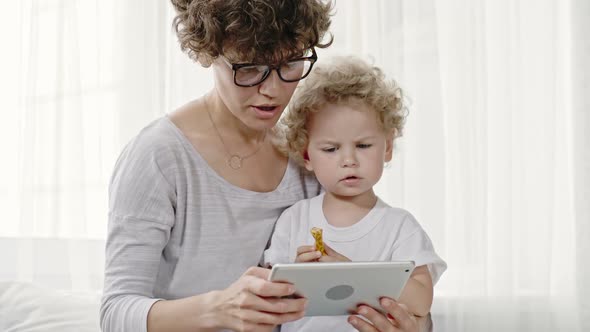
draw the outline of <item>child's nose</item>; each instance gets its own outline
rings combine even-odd
[[[344,153],[341,163],[341,167],[345,168],[356,167],[358,166],[358,161],[354,152],[355,151],[349,151]]]

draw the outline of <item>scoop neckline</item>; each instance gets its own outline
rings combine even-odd
[[[191,143],[181,130],[174,124],[170,118],[167,115],[162,118],[171,127],[182,144],[189,152],[192,155],[201,163],[205,165],[204,170],[220,183],[226,188],[236,192],[249,194],[262,195],[267,195],[279,192],[281,192],[286,183],[289,172],[293,171],[293,167],[297,167],[293,163],[292,159],[288,157],[287,165],[280,182],[272,191],[261,192],[245,189],[229,182],[215,171]]]

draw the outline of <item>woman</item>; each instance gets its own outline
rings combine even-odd
[[[177,12],[175,25],[182,49],[203,66],[213,68],[215,84],[210,92],[147,126],[126,147],[117,161],[110,185],[109,226],[106,249],[105,286],[101,309],[101,326],[104,331],[269,331],[279,324],[298,319],[304,315],[306,299],[279,299],[294,293],[292,285],[266,281],[270,271],[257,267],[278,215],[293,202],[319,194],[320,188],[315,178],[305,174],[275,147],[275,125],[290,99],[298,82],[308,74],[317,58],[314,48],[330,46],[331,40],[323,44],[322,39],[329,28],[331,5],[320,0],[197,0],[193,1],[171,0]]]

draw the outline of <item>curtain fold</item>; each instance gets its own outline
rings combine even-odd
[[[590,293],[590,242],[590,151],[588,144],[590,140],[590,62],[590,41],[588,37],[588,31],[590,31],[590,2],[582,0],[573,0],[571,7],[571,42],[572,48],[571,59],[571,85],[572,115],[571,122],[573,131],[572,135],[573,165],[574,201],[576,221],[577,248],[576,255],[577,269],[578,305],[581,311],[580,322],[582,330],[590,330],[590,305],[587,300]]]
[[[104,258],[102,246],[106,234],[108,184],[115,161],[125,144],[143,127],[157,117],[166,113],[167,73],[167,45],[172,45],[171,9],[167,1],[133,1],[63,0],[49,1],[25,0],[17,2],[3,2],[0,6],[3,24],[2,39],[14,53],[2,51],[2,66],[7,68],[0,79],[0,84],[8,93],[1,99],[3,120],[0,143],[4,152],[0,178],[0,204],[6,212],[0,231],[0,243],[10,243],[18,260],[9,259],[1,278],[40,283],[48,287],[102,290],[102,267],[98,278],[94,267],[102,266]],[[80,258],[80,253],[86,253],[93,265],[88,268],[79,268],[91,263]]]
[[[566,75],[567,58],[562,55],[565,45],[564,8],[559,1],[518,1],[471,2],[455,1],[437,7],[440,58],[442,71],[443,106],[445,115],[446,145],[446,226],[448,238],[460,238],[464,240],[446,247],[448,260],[456,269],[449,269],[450,288],[466,295],[556,295],[565,292],[571,295],[574,270],[572,255],[575,243],[569,240],[573,237],[574,222],[570,204],[569,156],[566,147],[568,109],[561,107],[567,94],[563,86]],[[563,268],[571,272],[564,275]]]

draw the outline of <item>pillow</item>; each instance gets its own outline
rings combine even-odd
[[[0,331],[15,332],[43,331],[47,332],[56,331],[65,332],[72,331],[81,332],[85,331],[100,332],[99,317],[100,295],[91,293],[79,293],[51,290],[27,283],[15,282],[0,282]]]

